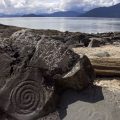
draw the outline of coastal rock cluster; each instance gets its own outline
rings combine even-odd
[[[40,31],[38,31],[27,29],[19,28],[13,27],[14,30],[11,30],[11,33],[7,33],[5,29],[11,29],[6,26],[2,26],[2,32],[0,38],[0,69],[1,67],[0,74],[0,108],[1,112],[0,117],[3,120],[29,120],[46,119],[50,119],[49,116],[45,118],[44,117],[49,114],[55,111],[61,93],[65,90],[69,88],[71,89],[80,90],[84,88],[93,83],[95,77],[94,70],[87,56],[81,54],[80,56],[73,52],[69,47],[69,45],[65,44],[61,41],[57,40],[53,37],[49,35],[49,31],[45,32],[48,34],[45,34]],[[57,113],[54,113],[54,116],[57,116]],[[4,36],[2,34],[8,34]],[[52,32],[57,32],[56,30]]]
[[[89,86],[92,86],[95,78],[95,74],[94,69],[89,59],[86,55],[81,54],[77,54],[71,49],[74,47],[96,47],[101,46],[107,44],[116,44],[116,42],[120,43],[120,34],[118,33],[91,34],[66,32],[61,32],[54,30],[36,30],[14,27],[10,26],[0,25],[0,119],[3,120],[60,120],[59,114],[57,113],[56,109],[60,99],[61,94],[68,89],[73,89],[79,91]]]

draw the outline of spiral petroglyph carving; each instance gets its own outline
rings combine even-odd
[[[20,83],[12,90],[11,99],[12,104],[15,110],[15,112],[17,112],[19,114],[28,114],[33,112],[37,110],[41,110],[42,109],[43,101],[44,103],[44,98],[43,94],[40,93],[43,93],[42,89],[40,87],[39,83],[35,81],[31,80],[28,81],[24,81]]]

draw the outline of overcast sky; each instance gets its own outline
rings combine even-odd
[[[60,11],[71,10],[75,10],[79,12],[81,9],[85,11],[96,7],[103,6],[108,6],[116,4],[120,2],[120,0],[0,0],[0,13],[10,14],[21,13],[38,13],[51,12]]]

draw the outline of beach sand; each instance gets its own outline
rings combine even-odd
[[[73,48],[73,49],[77,54],[81,54],[81,53],[86,55],[90,58],[97,58],[99,57],[95,54],[102,53],[106,52],[110,55],[109,58],[120,58],[120,45],[115,45],[117,46],[113,45],[106,45],[104,46],[91,48],[85,47]]]
[[[96,80],[95,85],[96,86],[91,87],[88,89],[81,91],[83,92],[78,92],[71,90],[66,91],[63,95],[62,98],[59,110],[59,113],[62,120],[120,120],[120,80],[119,78],[113,79],[104,78],[100,78]]]

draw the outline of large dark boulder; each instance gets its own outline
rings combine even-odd
[[[95,77],[94,71],[92,66],[87,56],[83,55],[80,55],[80,60],[74,65],[76,66],[73,66],[72,70],[71,70],[66,74],[61,78],[63,79],[59,79],[59,84],[65,88],[71,88],[76,90],[80,90],[86,87],[90,84],[92,84]]]
[[[42,39],[38,42],[35,53],[30,62],[30,66],[35,67],[39,67],[43,72],[44,77],[51,83],[51,79],[54,80],[55,83],[57,83],[63,87],[65,87],[77,89],[79,90],[83,88],[93,82],[95,76],[94,75],[94,71],[91,64],[89,60],[86,56],[82,55],[80,55],[80,56],[76,54],[65,45],[61,42],[53,39],[43,38],[45,39]]]
[[[51,117],[43,117],[50,113],[54,112],[59,98],[59,93],[68,88],[77,89],[75,90],[80,90],[86,87],[90,84],[92,84],[95,76],[94,71],[91,64],[89,60],[86,56],[82,55],[79,56],[69,49],[69,46],[65,45],[63,42],[53,39],[49,37],[42,36],[39,34],[28,29],[24,29],[13,34],[10,38],[11,43],[10,45],[11,51],[6,51],[4,47],[0,49],[1,50],[0,55],[2,58],[0,61],[0,67],[2,68],[0,72],[0,80],[6,81],[4,83],[0,83],[1,84],[0,91],[0,110],[2,110],[6,117],[4,120],[8,119],[9,120],[27,120],[48,119]]]
[[[66,73],[67,72],[72,69],[72,68],[79,59],[79,56],[72,51],[68,49],[68,47],[61,42],[55,40],[50,38],[49,39],[43,38],[45,39],[41,39],[38,43],[36,47],[36,49],[35,53],[30,62],[30,65],[34,67],[38,67],[44,71],[45,71],[45,74],[50,77],[53,78],[56,74],[57,76],[57,74],[61,76],[62,75]]]
[[[36,118],[38,118],[48,114],[49,113],[54,111],[56,107],[56,105],[55,107],[57,97],[54,90],[54,86],[47,88],[47,85],[45,84],[45,80],[42,76],[40,71],[36,68],[26,68],[12,76],[10,80],[8,81],[7,82],[1,90],[0,93],[0,108],[1,108],[5,111],[12,117],[18,120],[33,120]]]

